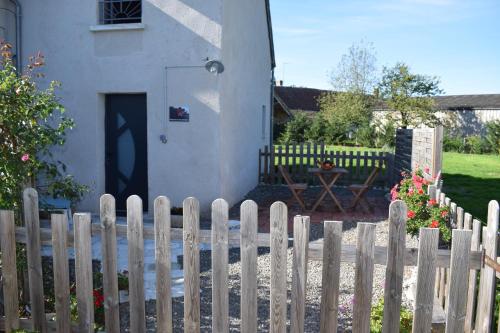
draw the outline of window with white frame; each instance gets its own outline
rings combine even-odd
[[[266,107],[264,104],[262,107],[262,124],[261,135],[262,139],[265,139],[266,131]]]
[[[99,24],[112,24],[135,23],[141,23],[142,19],[142,0],[99,0]]]

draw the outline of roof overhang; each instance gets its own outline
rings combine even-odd
[[[275,53],[274,47],[274,43],[272,26],[271,13],[270,4],[270,0],[265,0],[266,11],[268,30],[268,34],[270,46],[271,59],[271,63],[273,70],[276,66]]]

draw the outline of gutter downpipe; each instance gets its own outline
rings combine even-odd
[[[22,23],[21,25],[22,14],[21,5],[18,0],[10,0],[11,4],[12,2],[16,7],[16,56],[17,66],[16,66],[19,73],[23,72],[22,71],[22,40],[21,35]]]
[[[275,81],[274,68],[272,68],[271,73],[271,82],[270,87],[271,91],[270,96],[270,133],[269,146],[271,150],[272,151],[273,151],[273,147],[274,125],[274,95]]]

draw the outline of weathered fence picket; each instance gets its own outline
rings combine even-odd
[[[229,303],[228,280],[228,203],[222,199],[217,199],[212,204],[212,249],[211,253],[212,263],[212,327],[214,332],[229,332]]]
[[[466,314],[467,294],[468,293],[462,292],[467,289],[468,281],[467,277],[469,272],[469,254],[471,246],[472,231],[455,229],[452,233],[453,242],[451,250],[450,276],[448,309],[446,317],[446,333],[463,332]]]
[[[127,199],[127,221],[128,257],[129,281],[130,324],[130,331],[140,333],[146,331],[145,312],[144,279],[144,252],[143,229],[143,216],[142,201],[139,197],[134,195]]]
[[[491,328],[493,315],[495,296],[496,274],[492,266],[485,265],[481,270],[476,320],[475,329],[477,333],[490,332]],[[488,208],[488,226],[483,228],[483,235],[482,242],[485,256],[495,261],[496,261],[498,240],[497,242],[499,226],[499,205],[497,201],[490,201]]]
[[[342,246],[342,222],[325,221],[324,226],[324,242],[323,246],[322,287],[320,321],[320,333],[336,332],[338,325],[338,308],[339,296],[340,274],[340,270]]]
[[[412,332],[416,333],[418,332],[427,333],[431,331],[432,317],[434,298],[434,288],[436,269],[436,258],[439,236],[439,229],[424,228],[420,229],[417,279],[414,316],[413,319]]]
[[[9,333],[13,330],[19,328],[19,311],[18,288],[17,278],[16,255],[15,226],[14,213],[11,211],[0,210],[0,245],[2,256],[2,272],[3,294],[4,300],[3,304],[5,317],[5,323],[4,327],[6,332]]]
[[[355,285],[353,303],[354,303],[353,318],[353,332],[370,332],[370,317],[372,298],[374,262],[375,242],[375,225],[368,223],[358,223],[358,227],[355,276]]]
[[[477,270],[471,268],[469,275],[467,300],[466,317],[464,325],[464,331],[467,333],[472,332],[473,330],[474,308],[476,300]],[[472,229],[471,251],[479,251],[480,249],[481,221],[474,219]],[[465,221],[465,226],[467,226],[466,230],[470,229],[468,214],[472,220],[472,216],[466,212]]]
[[[118,279],[117,281],[117,252],[116,229],[116,221],[115,200],[113,196],[106,194],[100,198],[101,243],[103,261],[102,265],[103,275],[103,291],[104,301],[105,323],[105,331],[114,333],[120,331],[119,308]]]
[[[404,258],[406,238],[406,230],[407,208],[403,201],[398,200],[391,203],[389,210],[389,237],[387,249],[387,255],[388,261],[386,267],[386,275],[385,283],[383,329],[384,332],[398,332],[400,324],[400,314],[402,298],[402,293],[404,266]]]
[[[163,332],[173,332],[170,254],[171,240],[183,240],[184,298],[184,332],[200,332],[200,272],[199,243],[211,244],[212,253],[212,330],[219,332],[229,332],[228,247],[240,245],[241,255],[241,332],[254,333],[258,330],[257,291],[257,254],[258,246],[271,248],[270,332],[287,332],[287,293],[288,213],[285,203],[277,202],[271,205],[271,234],[258,233],[258,207],[254,201],[245,201],[241,207],[241,230],[228,230],[228,203],[220,198],[212,203],[212,230],[200,230],[199,222],[200,206],[195,197],[184,200],[183,230],[170,227],[170,201],[165,196],[155,199],[153,227],[143,225],[142,201],[136,195],[127,199],[127,225],[116,225],[115,199],[107,194],[101,198],[101,224],[92,224],[90,214],[74,214],[74,234],[67,230],[67,214],[52,214],[51,229],[39,228],[36,191],[27,190],[25,205],[26,227],[15,227],[13,212],[0,210],[0,245],[3,253],[2,272],[4,294],[10,298],[4,302],[4,316],[0,318],[0,330],[9,331],[17,327],[32,329],[36,319],[18,318],[15,254],[15,242],[32,244],[30,249],[40,252],[40,244],[51,245],[53,250],[56,305],[56,316],[39,313],[44,318],[38,325],[45,325],[50,332],[92,332],[93,324],[91,237],[102,235],[103,286],[105,295],[106,332],[120,332],[119,320],[112,323],[111,318],[118,318],[116,235],[127,235],[129,252],[130,331],[145,332],[144,293],[144,239],[155,239],[157,299],[156,330]],[[430,331],[435,297],[446,288],[446,332],[470,332],[473,326],[477,332],[489,332],[492,326],[495,277],[491,262],[496,259],[496,235],[498,231],[499,206],[497,202],[490,202],[488,227],[483,229],[483,243],[479,237],[481,223],[457,207],[456,224],[464,228],[453,231],[451,250],[438,249],[439,229],[421,229],[418,249],[405,249],[406,204],[396,200],[389,207],[389,239],[386,247],[375,245],[375,224],[359,223],[357,245],[342,244],[342,222],[324,222],[324,240],[309,243],[309,217],[295,216],[293,226],[293,251],[290,326],[290,332],[304,332],[308,265],[309,260],[323,261],[322,290],[319,318],[320,333],[333,332],[338,330],[340,262],[355,263],[353,332],[369,332],[374,264],[386,265],[383,332],[397,332],[399,327],[404,266],[417,266],[417,280],[413,332],[426,332]],[[70,322],[68,247],[75,247],[76,291],[78,306],[78,326]],[[479,268],[482,276],[479,287],[478,310],[474,311],[476,278]],[[441,281],[436,275],[438,268],[443,269],[445,280],[436,294],[434,284]],[[435,187],[430,187],[429,195],[437,195]],[[485,250],[485,258],[480,250],[481,244]]]
[[[287,206],[281,202],[277,202],[271,205],[270,220],[270,232],[271,240],[270,244],[271,256],[271,285],[270,308],[270,331],[273,333],[286,333],[287,309],[287,247],[288,243],[287,226],[288,217]]]
[[[38,202],[38,193],[33,188],[28,188],[23,192],[24,215],[24,220],[26,227],[26,237],[27,235],[26,250],[27,258],[30,301],[33,321],[32,329],[41,333],[47,332],[47,327],[45,315],[42,266],[41,262],[40,243],[40,235],[39,230],[40,228]]]
[[[172,309],[171,286],[171,233],[170,202],[168,198],[161,196],[154,201],[154,217],[155,239],[155,252],[156,274],[156,309],[157,331],[160,332],[170,333],[173,331],[172,322]]]
[[[82,333],[86,332],[90,333],[94,332],[94,314],[93,291],[92,257],[91,232],[91,218],[90,214],[75,214],[73,218],[74,224],[75,257],[76,275],[76,293],[78,314],[79,330]]]
[[[240,248],[241,254],[241,333],[257,333],[257,257],[258,211],[257,203],[247,199],[241,206],[241,214],[240,212],[241,224]]]
[[[183,235],[184,239],[183,252],[183,265],[185,277],[184,280],[184,331],[191,333],[200,333],[200,275],[199,240],[199,201],[194,198],[186,198],[183,203],[183,220],[184,224]]]
[[[297,216],[294,218],[293,233],[294,237],[293,250],[292,279],[292,290],[291,313],[291,333],[304,333],[305,311],[306,285],[307,281],[308,251],[310,217]]]
[[[69,269],[67,247],[67,225],[68,223],[66,214],[51,214],[51,221],[52,233],[53,255],[54,292],[55,298],[56,322],[57,332],[60,333],[70,332],[70,296],[69,273]]]

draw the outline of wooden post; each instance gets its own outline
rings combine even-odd
[[[183,205],[183,218],[184,224],[183,235],[184,243],[183,247],[184,275],[184,331],[187,333],[200,333],[200,280],[199,235],[199,201],[192,197],[184,200]]]
[[[158,332],[172,333],[172,309],[171,286],[171,222],[170,211],[171,207],[169,199],[162,195],[154,200],[154,219],[155,241],[156,280],[156,304],[157,326],[156,328]]]
[[[128,251],[129,285],[130,321],[130,331],[140,333],[146,331],[145,312],[144,281],[144,252],[143,229],[143,216],[142,201],[138,196],[134,195],[127,198],[127,229]]]
[[[456,210],[456,217],[457,229],[464,229],[464,209],[461,207],[457,207]]]
[[[257,332],[257,250],[258,214],[258,209],[257,205],[254,201],[248,200],[241,205],[241,231],[240,235],[241,267],[241,333],[253,333]]]
[[[31,311],[33,323],[33,330],[42,333],[47,333],[47,328],[45,314],[42,269],[40,247],[40,231],[38,201],[38,193],[32,188],[26,188],[23,194],[24,214],[27,237],[27,242],[26,246],[28,267],[29,291],[31,303]]]
[[[103,292],[104,296],[105,328],[106,332],[116,333],[120,332],[119,303],[117,273],[117,253],[116,230],[116,221],[115,200],[112,195],[106,194],[100,197],[100,210],[101,232],[103,267]]]
[[[287,247],[288,243],[287,224],[288,220],[287,207],[283,202],[276,202],[271,205],[270,220],[271,227],[270,230],[271,244],[270,242],[271,256],[271,288],[270,311],[270,333],[286,333],[287,305]]]
[[[320,333],[336,332],[338,328],[338,313],[339,291],[340,274],[342,243],[342,222],[324,221],[324,228],[323,255],[322,278],[322,291],[320,312]]]
[[[74,229],[76,280],[76,291],[79,329],[81,333],[85,332],[90,333],[94,333],[94,315],[93,292],[92,256],[91,231],[91,218],[90,214],[74,214]]]
[[[15,223],[13,211],[0,210],[0,240],[2,259],[2,265],[3,299],[4,313],[5,317],[4,326],[5,332],[10,333],[11,331],[19,328],[19,311],[18,288],[17,278],[16,257]]]
[[[496,277],[495,270],[491,267],[485,264],[480,273],[480,281],[475,329],[477,333],[483,333],[490,332],[492,323],[495,298],[495,289]],[[497,252],[497,235],[499,228],[499,205],[497,201],[490,201],[488,209],[488,225],[484,229],[482,242],[485,256],[487,256],[496,260]]]
[[[398,332],[400,325],[400,314],[402,298],[402,291],[404,268],[404,261],[406,234],[407,206],[403,201],[398,200],[391,203],[389,210],[389,237],[387,251],[387,261],[385,279],[384,302],[383,332]]]
[[[436,269],[436,264],[439,236],[439,229],[433,228],[420,228],[417,274],[417,280],[415,306],[412,329],[412,332],[416,333],[418,332],[427,333],[431,331],[432,318],[434,295],[434,288]]]
[[[67,248],[67,225],[68,223],[66,214],[52,214],[51,218],[53,253],[54,287],[55,297],[56,323],[57,332],[61,333],[70,332],[70,297],[69,274],[69,270]]]
[[[222,199],[217,199],[212,204],[212,231],[211,235],[212,247],[211,255],[212,261],[212,326],[214,332],[229,332],[229,305],[228,282],[228,203]]]
[[[353,332],[359,333],[370,332],[370,317],[372,297],[375,243],[375,233],[376,225],[368,223],[358,223],[358,230],[357,241],[355,281],[353,321]]]
[[[292,292],[291,315],[291,333],[303,333],[305,326],[305,305],[307,278],[308,251],[309,239],[309,232],[310,218],[305,216],[296,216],[294,219],[294,232],[292,276]]]
[[[468,286],[469,265],[472,231],[456,229],[452,231],[452,242],[450,266],[450,275],[448,303],[448,310],[446,316],[446,333],[464,332],[464,326],[466,314],[467,295],[464,291]]]
[[[471,269],[469,276],[468,292],[467,301],[467,309],[465,323],[465,333],[471,333],[473,329],[474,308],[475,306],[476,296],[477,270]],[[479,251],[480,249],[481,221],[475,219],[473,223],[473,231],[471,245],[471,251]],[[467,225],[468,218],[467,214],[465,220]]]

